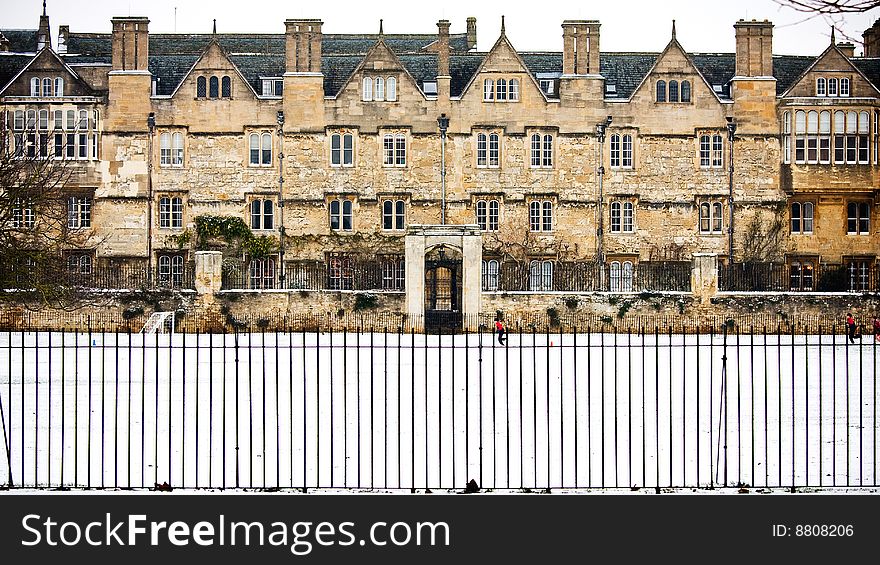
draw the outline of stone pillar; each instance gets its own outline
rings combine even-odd
[[[222,282],[222,253],[219,251],[197,251],[195,254],[195,288],[201,299],[209,301],[213,300],[213,295],[221,290]]]
[[[463,272],[462,277],[462,311],[467,325],[469,318],[474,317],[480,313],[481,305],[481,281],[482,259],[482,239],[478,231],[469,230],[462,235]]]
[[[718,256],[714,254],[694,253],[692,261],[692,274],[691,278],[692,292],[701,302],[707,303],[718,292]]]
[[[413,231],[405,236],[405,275],[406,313],[412,316],[422,316],[424,312],[425,245],[425,233]]]

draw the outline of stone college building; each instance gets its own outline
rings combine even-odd
[[[519,52],[505,34],[505,26],[489,52],[476,52],[477,22],[469,17],[457,34],[447,20],[437,22],[437,34],[376,33],[324,35],[321,20],[307,19],[279,21],[277,34],[223,34],[151,34],[147,17],[113,17],[111,33],[81,32],[62,25],[53,44],[45,7],[36,30],[0,29],[0,106],[3,150],[14,155],[55,159],[72,171],[67,191],[68,227],[81,231],[86,245],[67,251],[67,268],[76,275],[144,268],[159,284],[185,285],[191,278],[198,250],[223,277],[223,289],[370,290],[387,293],[386,308],[401,312],[495,312],[495,294],[689,289],[692,261],[710,256],[730,289],[742,282],[734,274],[760,275],[757,291],[877,290],[880,241],[880,22],[864,33],[864,53],[834,39],[805,56],[772,55],[773,23],[738,20],[730,31],[735,53],[692,53],[678,42],[673,21],[668,43],[657,53],[601,52],[600,21],[562,20],[560,51]],[[221,239],[242,224],[250,229],[246,244],[232,250]],[[13,222],[34,222],[24,202]]]

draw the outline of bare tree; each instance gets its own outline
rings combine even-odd
[[[861,13],[880,6],[880,0],[774,0],[779,4],[804,13],[823,14],[836,14]]]
[[[71,307],[75,291],[58,278],[65,270],[63,251],[72,248],[81,248],[85,242],[85,236],[68,228],[67,202],[64,188],[70,178],[70,171],[64,162],[40,153],[35,147],[20,147],[16,153],[5,147],[0,147],[0,300],[58,307]]]
[[[765,218],[761,212],[756,210],[745,227],[742,248],[742,259],[744,263],[754,263],[777,262],[782,261],[787,250],[788,239],[786,233],[787,224],[786,217],[786,207],[784,203],[778,203],[773,209],[769,218]]]

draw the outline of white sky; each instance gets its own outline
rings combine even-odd
[[[686,50],[693,52],[734,52],[734,23],[739,19],[770,19],[774,24],[774,54],[818,55],[830,42],[830,22],[820,17],[813,18],[780,5],[773,0],[640,0],[600,1],[544,0],[539,2],[452,0],[426,3],[415,0],[385,0],[378,2],[359,0],[336,0],[315,5],[301,0],[47,0],[53,36],[62,23],[79,32],[109,32],[111,16],[148,16],[151,32],[211,32],[212,19],[216,18],[219,32],[282,33],[284,18],[322,18],[325,33],[374,33],[378,31],[378,20],[383,17],[385,33],[437,33],[436,20],[450,19],[453,33],[464,33],[466,17],[477,17],[478,50],[488,50],[499,36],[501,14],[506,15],[506,32],[515,47],[522,51],[562,51],[561,24],[564,19],[598,19],[602,24],[601,51],[661,51],[670,39],[671,20],[676,19],[677,37]],[[0,0],[0,28],[36,28],[43,0]],[[837,18],[838,42],[844,35],[854,41],[860,41],[862,32],[880,17],[880,8]]]

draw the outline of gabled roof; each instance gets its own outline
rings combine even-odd
[[[47,46],[31,58],[15,75],[0,86],[0,95],[3,95],[3,92],[32,64],[40,57],[44,55],[44,53],[53,58],[60,64],[65,71],[68,72],[73,79],[79,82],[91,91],[91,87],[83,81],[79,76],[55,51]]]
[[[546,99],[546,93],[540,89],[539,84],[536,82],[534,73],[529,69],[521,55],[515,49],[506,36],[503,16],[502,18],[501,34],[498,39],[491,49],[481,60],[471,76],[462,89],[458,96],[463,96],[472,85],[477,75],[481,72],[490,56],[503,45],[510,49],[513,54],[515,59],[524,70],[528,71],[528,75],[538,92]]]
[[[234,72],[238,75],[239,79],[246,83],[254,96],[257,97],[257,92],[254,87],[241,72],[238,67],[222,47],[218,41],[211,40],[203,49],[199,55],[177,81],[177,83],[169,94],[174,95],[187,77],[192,73],[197,64],[201,61],[211,48],[215,46],[220,52],[223,57],[232,65]],[[168,82],[174,82],[173,80]]]
[[[834,42],[834,35],[832,32],[832,42],[819,56],[814,58],[810,64],[806,66],[799,76],[791,82],[781,95],[786,96],[792,88],[796,86],[819,62],[831,52],[835,52],[850,65],[852,69],[865,79],[880,95],[880,88],[878,88],[878,83],[873,81],[867,76],[862,71],[852,60],[842,53]]]
[[[340,84],[335,93],[331,94],[325,91],[325,96],[337,96],[351,80],[354,75],[370,60],[374,53],[383,48],[387,49],[394,61],[399,64],[416,88],[420,92],[424,95],[421,84],[410,72],[399,56],[386,44],[382,35],[379,35],[376,42],[359,61],[354,68]],[[322,71],[323,69],[323,56],[322,58]]]

